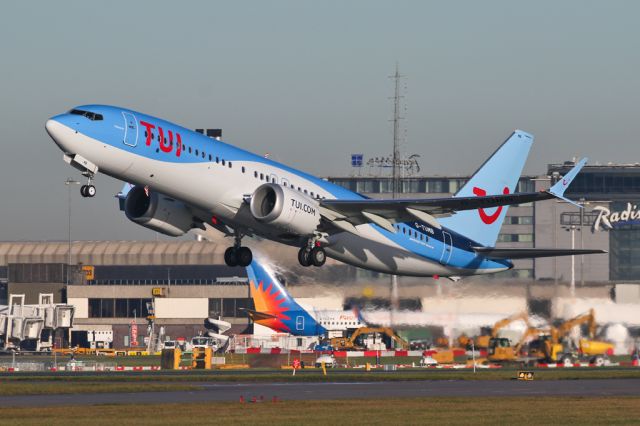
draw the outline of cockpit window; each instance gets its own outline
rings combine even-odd
[[[89,120],[96,121],[103,120],[103,115],[87,111],[77,109],[73,109],[68,113],[75,115],[80,115],[85,117],[89,119]]]

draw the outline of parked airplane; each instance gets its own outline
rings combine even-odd
[[[254,309],[245,309],[248,314],[256,324],[265,326],[275,331],[287,333],[298,336],[308,336],[331,335],[335,332],[343,332],[349,329],[356,329],[365,325],[358,316],[352,311],[323,310],[313,309],[304,310],[289,294],[279,278],[270,267],[253,259],[250,265],[246,268],[249,279],[250,293],[254,303]]]
[[[322,266],[328,256],[359,267],[396,275],[456,277],[499,272],[514,267],[509,259],[598,253],[602,250],[532,249],[494,248],[508,205],[558,198],[565,200],[564,191],[587,160],[582,160],[548,191],[513,194],[534,137],[517,129],[460,190],[451,198],[383,200],[370,199],[342,187],[163,120],[123,108],[88,104],[53,117],[46,122],[46,130],[64,154],[64,161],[83,172],[89,181],[80,188],[83,196],[92,197],[97,193],[92,181],[99,171],[115,178],[135,184],[127,194],[122,194],[121,207],[129,219],[143,226],[171,236],[179,236],[195,228],[205,228],[205,223],[235,239],[234,245],[225,251],[225,260],[228,265],[248,266],[252,259],[251,250],[240,243],[245,235],[258,236],[300,248],[297,259],[304,266]]]
[[[255,309],[244,309],[255,323],[265,326],[277,332],[289,333],[296,336],[317,336],[328,335],[333,338],[334,334],[341,335],[346,331],[356,329],[364,326],[403,327],[442,327],[448,330],[448,335],[455,331],[461,332],[492,325],[504,318],[505,314],[469,313],[437,313],[403,310],[392,312],[387,309],[379,309],[371,311],[305,309],[290,295],[280,278],[266,262],[253,259],[252,263],[246,268],[249,281],[250,294],[253,300]]]

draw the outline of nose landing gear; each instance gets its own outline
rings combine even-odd
[[[91,198],[95,196],[97,191],[94,185],[82,185],[80,189],[80,192],[83,197],[88,198],[86,197]]]
[[[87,171],[82,174],[88,178],[88,182],[86,185],[82,185],[80,189],[80,194],[81,192],[82,197],[89,198],[91,198],[95,196],[97,191],[95,187],[92,183],[93,178],[94,174]]]

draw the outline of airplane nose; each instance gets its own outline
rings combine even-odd
[[[45,127],[47,132],[50,136],[50,137],[54,138],[55,128],[57,121],[53,119],[48,119],[46,122]]]
[[[64,125],[54,118],[46,120],[45,127],[46,131],[59,148],[65,152],[69,150],[64,146],[67,145],[64,141],[63,135],[65,127]]]

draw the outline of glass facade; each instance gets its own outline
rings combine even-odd
[[[255,310],[253,299],[249,298],[209,298],[209,316],[213,318],[224,317],[247,317],[246,309]]]
[[[88,301],[88,312],[89,318],[123,318],[146,317],[148,314],[146,302],[151,302],[151,299],[141,298],[90,298]]]
[[[428,177],[402,178],[400,187],[401,193],[434,193],[451,194],[455,193],[466,184],[469,178]],[[333,177],[328,179],[329,181],[352,191],[364,194],[392,193],[392,179],[388,177]],[[530,177],[522,177],[518,183],[517,192],[534,192],[534,183]]]
[[[628,280],[640,280],[640,225],[625,225],[617,227],[609,232],[610,256],[609,254],[610,272],[610,279],[615,281]],[[626,207],[626,203],[622,202],[616,202],[611,205],[611,211],[623,211]]]

